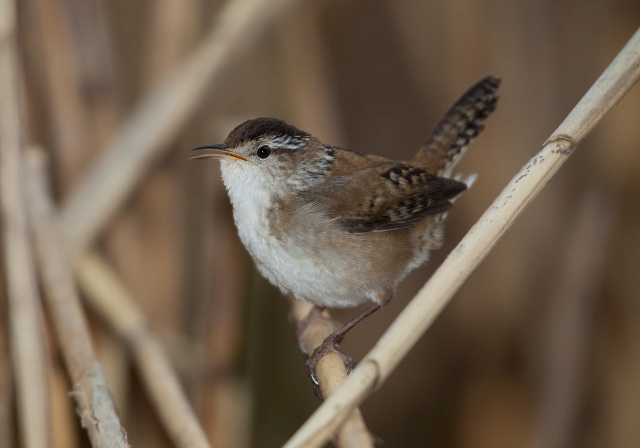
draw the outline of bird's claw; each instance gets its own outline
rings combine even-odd
[[[317,396],[322,399],[323,398],[320,393],[319,382],[316,375],[316,370],[317,364],[329,351],[333,351],[342,358],[347,374],[350,374],[357,364],[353,358],[341,350],[336,344],[340,341],[333,335],[328,336],[322,344],[316,348],[306,361],[306,370],[314,385],[314,391]]]

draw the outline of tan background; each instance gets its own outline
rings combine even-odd
[[[589,1],[408,1],[299,1],[226,72],[223,88],[213,91],[154,168],[102,235],[98,244],[130,286],[166,345],[211,439],[220,447],[279,447],[319,404],[305,375],[286,301],[257,274],[236,236],[216,162],[187,163],[187,149],[200,144],[221,142],[232,127],[251,116],[280,117],[332,144],[400,159],[409,158],[453,101],[476,80],[489,73],[503,78],[499,108],[458,169],[465,173],[479,173],[479,180],[450,213],[446,246],[404,282],[393,302],[350,334],[342,347],[360,359],[450,250],[522,165],[534,154],[600,74],[640,23],[640,3],[625,0]],[[389,380],[362,408],[369,428],[389,447],[636,447],[640,445],[640,140],[640,89],[636,87],[586,140],[485,261]],[[41,144],[50,150],[57,195],[62,203],[141,98],[183,62],[213,22],[221,1],[22,0],[18,3],[21,58],[29,142]],[[97,318],[91,324],[132,446],[170,447],[121,346]],[[53,362],[57,367],[56,446],[87,446],[64,394],[69,387],[54,347]],[[335,313],[343,321],[354,312]]]

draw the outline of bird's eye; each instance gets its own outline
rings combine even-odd
[[[265,145],[266,146],[261,146],[257,151],[258,158],[259,157],[263,159],[267,158],[270,154],[271,153],[271,149],[270,147]]]

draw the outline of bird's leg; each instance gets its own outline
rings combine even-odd
[[[355,368],[356,363],[352,358],[337,347],[336,346],[342,339],[345,334],[369,316],[382,307],[381,304],[375,303],[368,307],[361,313],[336,331],[327,337],[320,346],[316,347],[312,354],[308,358],[306,364],[307,372],[316,386],[318,383],[315,373],[316,366],[319,360],[331,350],[335,351],[342,358],[348,373]]]

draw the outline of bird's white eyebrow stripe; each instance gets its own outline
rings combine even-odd
[[[309,137],[305,136],[301,136],[282,135],[268,138],[268,143],[273,145],[281,149],[296,150],[301,148],[307,144]]]

